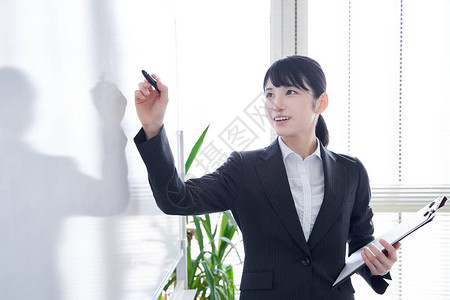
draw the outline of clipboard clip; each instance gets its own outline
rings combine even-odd
[[[440,197],[433,201],[428,205],[428,209],[424,214],[425,217],[433,218],[437,210],[445,205],[447,198],[444,196],[440,196]]]

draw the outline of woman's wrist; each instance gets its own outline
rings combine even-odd
[[[143,125],[143,129],[146,135],[147,140],[148,140],[158,135],[160,132],[162,128],[163,124],[146,124],[148,125]]]

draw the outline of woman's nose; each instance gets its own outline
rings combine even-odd
[[[273,96],[272,98],[268,100],[270,108],[275,111],[279,111],[284,109],[284,102],[282,98],[283,97],[277,97]]]

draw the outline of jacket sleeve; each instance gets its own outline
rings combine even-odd
[[[349,255],[374,240],[373,234],[374,230],[372,221],[373,213],[370,204],[371,194],[368,175],[366,170],[360,161],[357,158],[356,161],[358,166],[359,174],[358,184],[356,192],[356,199],[352,214],[351,222],[348,239],[349,249]],[[374,276],[368,267],[365,266],[360,270],[358,272],[372,288],[377,294],[383,294],[386,290],[389,284],[383,279],[391,279],[390,274],[389,273],[383,276]]]
[[[174,160],[166,134],[164,126],[159,134],[148,141],[142,128],[134,140],[140,154],[146,166],[148,174],[148,178],[154,197],[159,208],[166,214],[187,215],[196,215],[224,211],[232,208],[234,200],[238,196],[242,161],[241,155],[237,152],[233,152],[225,163],[213,173],[196,179],[192,179],[184,182],[180,179],[174,164]]]

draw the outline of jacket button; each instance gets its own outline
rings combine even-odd
[[[301,259],[301,263],[303,266],[307,266],[310,265],[311,262],[309,258],[307,257],[305,257]]]

